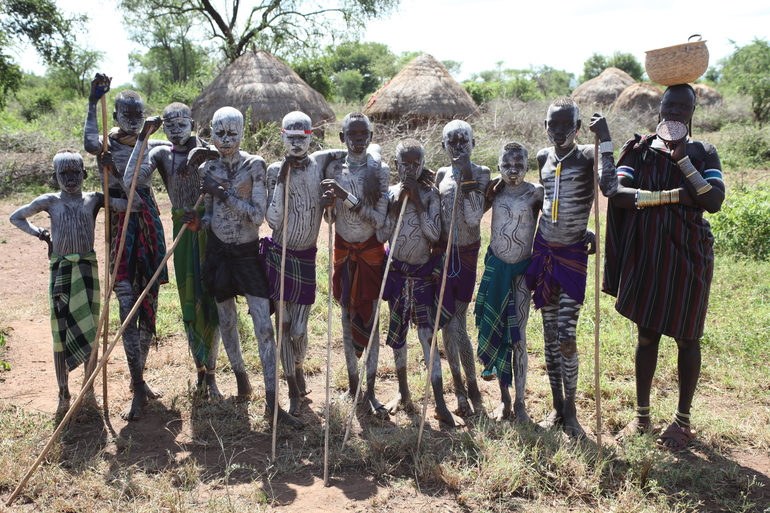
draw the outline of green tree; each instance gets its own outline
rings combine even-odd
[[[20,89],[23,75],[20,67],[7,52],[23,42],[29,42],[46,64],[50,66],[68,58],[74,46],[74,34],[88,17],[80,15],[67,18],[52,0],[0,0],[0,89],[4,93],[0,97],[0,108],[4,108],[9,94]]]
[[[536,68],[531,68],[531,80],[536,84],[538,89],[544,98],[549,98],[567,96],[571,93],[572,89],[571,85],[575,75],[562,70],[558,70],[549,66],[544,65]]]
[[[582,83],[597,76],[602,72],[609,67],[614,67],[623,70],[633,78],[638,81],[642,80],[644,73],[644,69],[642,65],[633,54],[615,51],[612,56],[606,56],[595,52],[584,62],[583,69],[583,74],[580,78]]]
[[[99,64],[103,58],[105,52],[83,48],[79,46],[74,46],[69,54],[69,58],[60,61],[52,65],[47,68],[47,75],[56,85],[65,90],[69,90],[75,93],[82,98],[86,97],[90,91],[90,82]]]
[[[318,42],[338,30],[345,30],[352,35],[361,30],[367,20],[384,16],[397,6],[400,0],[334,0],[320,4],[310,0],[258,0],[247,3],[237,0],[216,5],[209,0],[120,0],[119,7],[128,16],[142,23],[153,18],[168,23],[180,16],[190,16],[196,25],[202,27],[206,38],[217,41],[228,62],[235,60],[253,44],[279,55],[297,55],[298,46],[309,47],[317,46]]]
[[[396,72],[396,57],[385,44],[370,42],[349,41],[335,46],[326,47],[329,55],[328,64],[333,73],[338,73],[349,70],[358,72],[362,76],[361,95],[368,95],[376,91],[387,80],[393,77]]]
[[[741,94],[749,95],[752,101],[751,106],[755,121],[762,124],[770,120],[770,46],[766,40],[755,38],[751,43],[741,47],[731,41],[736,50],[722,61],[722,78],[720,83]]]
[[[291,63],[292,69],[312,88],[324,96],[325,100],[331,100],[334,94],[334,83],[330,77],[330,68],[327,57],[304,57]]]
[[[336,90],[345,102],[350,103],[361,100],[363,97],[363,85],[365,78],[358,70],[350,69],[337,73],[334,77],[336,84]]]

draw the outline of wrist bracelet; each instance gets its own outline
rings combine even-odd
[[[599,149],[600,153],[613,153],[614,151],[614,146],[612,141],[611,140],[609,141],[604,141],[599,144]]]
[[[343,204],[349,208],[349,209],[353,209],[358,205],[359,201],[353,194],[349,194],[343,202]]]

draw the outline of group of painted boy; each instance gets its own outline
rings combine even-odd
[[[123,91],[115,98],[115,122],[103,153],[96,118],[96,102],[109,86],[109,78],[98,74],[92,85],[84,136],[85,147],[109,173],[112,265],[117,266],[116,293],[123,322],[165,255],[163,228],[150,184],[157,169],[171,200],[174,237],[188,224],[174,255],[177,286],[189,348],[197,368],[199,389],[211,399],[222,399],[214,377],[220,336],[237,382],[237,398],[248,398],[252,391],[239,339],[235,298],[242,295],[248,304],[262,362],[267,412],[277,408],[280,421],[300,427],[301,398],[309,392],[302,368],[308,347],[307,324],[316,293],[316,246],[322,218],[335,225],[333,295],[340,305],[349,390],[344,394],[352,399],[359,387],[358,362],[367,346],[365,402],[370,413],[383,419],[410,403],[405,354],[409,324],[415,325],[427,367],[435,324],[439,325],[458,403],[454,415],[445,404],[439,352],[434,351],[431,379],[436,418],[451,425],[463,425],[462,418],[484,411],[476,374],[476,358],[484,364],[483,378],[498,380],[501,398],[491,417],[531,423],[524,401],[528,368],[526,332],[531,300],[542,313],[546,363],[554,409],[540,426],[559,426],[570,436],[584,436],[576,411],[578,365],[576,326],[585,295],[588,254],[595,252],[595,235],[587,226],[596,182],[610,200],[604,290],[618,297],[616,309],[638,325],[639,339],[636,351],[637,415],[622,434],[651,431],[649,396],[661,334],[674,337],[679,348],[680,400],[674,420],[658,441],[665,448],[680,449],[694,436],[688,418],[700,367],[700,345],[713,266],[712,238],[702,211],[717,212],[725,195],[715,148],[688,138],[672,142],[638,135],[623,146],[616,170],[609,128],[603,116],[594,113],[589,128],[600,142],[600,155],[575,140],[581,125],[578,108],[569,98],[559,98],[549,107],[544,125],[552,146],[537,153],[541,184],[525,182],[529,151],[517,141],[500,149],[497,178],[490,180],[490,170],[470,161],[475,142],[470,124],[456,120],[444,126],[442,144],[452,164],[433,173],[424,169],[424,150],[414,138],[399,143],[394,160],[400,182],[389,187],[390,171],[372,140],[371,122],[361,112],[344,117],[340,139],[347,149],[309,152],[312,136],[311,118],[299,111],[285,115],[281,128],[287,156],[272,165],[239,149],[244,132],[243,114],[228,106],[216,111],[211,123],[211,147],[191,133],[194,127],[189,107],[177,102],[166,107],[161,118],[144,118],[142,99],[134,91]],[[54,171],[62,192],[44,195],[11,215],[14,225],[51,243],[51,315],[56,373],[60,391],[59,416],[70,406],[66,375],[89,357],[99,311],[99,283],[93,246],[95,215],[104,202],[102,193],[82,193],[83,160],[75,150],[63,150],[54,157]],[[143,373],[154,332],[158,286],[157,282],[122,336],[134,397],[123,418],[140,419],[145,402],[159,394],[145,383]],[[386,344],[393,349],[399,394],[385,405],[375,397],[379,325],[374,315],[384,274],[384,295],[390,307]],[[695,93],[686,85],[668,88],[661,105],[662,120],[689,123],[694,109]],[[466,318],[474,293],[483,214],[492,209],[490,241],[473,311],[480,338],[475,351],[467,333]],[[277,404],[275,385],[278,359],[282,362],[289,393],[288,413]],[[271,312],[283,304],[282,353],[277,355]],[[51,234],[26,219],[43,210],[51,216]],[[128,225],[124,252],[115,255],[124,222]],[[162,125],[169,143],[148,139]],[[133,181],[137,191],[130,209],[126,200]],[[271,237],[259,237],[264,221],[272,231]],[[392,261],[386,271],[386,242]],[[599,157],[601,172],[593,172]]]

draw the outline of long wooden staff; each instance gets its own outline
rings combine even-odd
[[[289,195],[290,175],[291,167],[289,164],[285,180],[284,201],[281,260],[279,293],[278,326],[277,354],[275,372],[275,389],[272,436],[272,462],[276,460],[277,422],[279,406],[279,363],[281,358],[283,331],[284,298],[285,286],[285,270],[288,223]]]
[[[121,337],[127,326],[140,307],[142,301],[147,295],[158,278],[172,255],[187,227],[186,223],[180,230],[166,254],[160,265],[139,297],[104,354],[84,386],[85,390],[91,386],[100,370],[107,364],[110,354]],[[46,456],[61,433],[80,405],[85,394],[80,393],[73,403],[37,459],[33,464],[7,501],[6,506],[10,507],[16,499],[34,472]],[[201,194],[192,210],[197,209],[205,195]]]
[[[362,367],[359,376],[358,385],[353,398],[353,407],[348,418],[347,425],[342,445],[343,449],[348,439],[356,408],[357,400],[363,381],[366,376],[368,354],[377,330],[377,326],[382,299],[394,252],[395,245],[399,235],[404,214],[408,201],[408,197],[403,200],[401,208],[392,237],[392,243],[389,248],[388,257],[373,317],[373,323],[368,342],[361,359]]]
[[[330,371],[331,367],[330,363],[331,355],[332,333],[333,282],[333,276],[334,260],[333,256],[334,236],[334,228],[330,215],[328,218],[328,256],[329,260],[328,267],[328,300],[327,323],[327,354],[326,377],[325,429],[324,440],[324,486],[329,486],[328,475],[328,459],[329,445],[330,423]],[[328,209],[331,210],[333,206]]]
[[[599,150],[599,138],[596,134],[594,144],[594,188],[595,200],[594,204],[595,222],[595,317],[594,337],[595,339],[594,350],[594,370],[595,392],[596,418],[597,428],[596,433],[599,457],[602,451],[601,435],[602,431],[601,398],[600,379],[600,341],[599,337],[600,329],[600,289],[601,285],[600,266],[600,229],[598,173],[598,162],[600,157]]]
[[[431,390],[431,380],[434,356],[436,347],[437,337],[439,327],[448,271],[448,266],[451,255],[458,198],[461,193],[460,187],[459,173],[455,186],[455,192],[451,214],[451,218],[447,241],[440,288],[438,299],[438,304],[432,337],[430,354],[427,371],[428,371],[425,392],[423,401],[420,426],[418,434],[417,451],[419,451],[426,418],[427,405]]]
[[[140,156],[137,162],[129,192],[126,214],[124,217],[120,241],[116,255],[116,261],[111,273],[108,285],[107,290],[111,292],[114,286],[121,256],[126,244],[126,238],[137,181],[144,158],[143,158],[148,142],[148,138],[145,138],[140,149]],[[102,333],[108,331],[109,317],[109,303],[105,300],[97,327],[97,330],[93,345],[97,346]],[[93,382],[89,380],[82,386],[80,395],[84,395]],[[91,369],[96,359],[96,352],[93,350],[89,362],[89,367]],[[77,401],[73,405],[77,405],[76,414],[79,409],[81,401]],[[109,258],[105,265],[108,266]],[[163,269],[162,265],[159,269]]]
[[[105,218],[104,216],[105,235],[104,278],[105,285],[104,296],[104,303],[107,310],[111,296],[111,289],[109,286],[109,278],[110,246],[111,224],[109,205],[109,174],[106,168],[103,168],[103,184],[104,204]],[[106,93],[102,97],[102,132],[103,142],[102,147],[103,153],[108,151],[107,107],[106,104]],[[103,409],[106,413],[109,409],[108,404],[107,367],[103,366]],[[106,350],[108,343],[108,329],[103,329],[103,355]]]

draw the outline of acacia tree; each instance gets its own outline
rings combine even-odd
[[[749,44],[740,47],[731,41],[735,48],[735,52],[723,60],[720,83],[732,88],[739,93],[749,95],[752,100],[752,110],[755,120],[760,123],[765,123],[770,120],[770,44],[764,40],[756,38]]]
[[[239,0],[230,0],[217,3],[212,0],[120,0],[119,7],[137,24],[157,19],[162,23],[170,23],[169,19],[181,16],[189,16],[203,27],[208,38],[219,41],[219,45],[228,62],[232,62],[245,52],[252,43],[278,54],[284,49],[293,54],[299,47],[315,45],[321,38],[330,34],[332,28],[343,21],[351,30],[360,29],[365,21],[388,13],[399,4],[399,0],[333,0],[320,5],[310,0],[260,0],[245,5]]]
[[[74,49],[74,34],[86,20],[87,16],[79,15],[68,18],[62,13],[53,0],[0,0],[0,89],[3,93],[0,97],[0,108],[4,107],[9,93],[17,91],[21,87],[22,74],[21,69],[7,52],[22,42],[29,42],[47,65],[53,65],[70,57]]]

